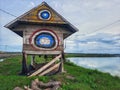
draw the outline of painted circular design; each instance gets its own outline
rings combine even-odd
[[[53,30],[41,29],[43,30],[38,30],[34,32],[33,33],[29,40],[31,41],[29,41],[32,46],[37,49],[39,49],[42,50],[40,49],[45,50],[52,50],[57,48],[59,43],[59,40],[55,32],[51,31]]]
[[[40,34],[36,36],[34,41],[36,46],[40,47],[41,48],[51,48],[55,46],[55,40],[53,36],[49,33],[43,33],[45,32],[41,33]]]
[[[38,16],[40,19],[45,20],[49,20],[51,17],[51,13],[47,10],[41,10],[40,12],[39,10]]]

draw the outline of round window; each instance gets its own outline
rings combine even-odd
[[[47,10],[42,10],[38,12],[38,17],[43,20],[49,20],[51,17],[51,13]]]

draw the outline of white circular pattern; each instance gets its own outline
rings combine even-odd
[[[50,44],[50,40],[47,38],[45,37],[41,39],[40,42],[42,44]]]
[[[39,19],[45,20],[49,20],[51,18],[51,14],[50,11],[46,10],[42,10],[38,12],[38,15]]]
[[[57,48],[58,44],[58,37],[54,34],[56,33],[50,32],[52,31],[42,29],[42,30],[37,31],[32,37],[31,41],[31,45],[37,49],[44,50],[55,50],[53,49]],[[44,48],[38,47],[35,43],[35,41],[34,41],[37,35],[41,34],[42,33],[47,33],[51,34],[54,38],[55,39],[55,43],[54,47],[50,48]],[[39,42],[42,44],[49,44],[50,42],[51,41],[47,38],[42,38]]]

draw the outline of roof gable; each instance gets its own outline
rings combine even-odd
[[[65,23],[64,19],[59,16],[59,14],[54,11],[47,3],[43,2],[42,4],[36,7],[24,14],[22,15],[24,16],[20,17],[19,18],[20,21],[24,21],[36,23],[56,23],[65,24]],[[40,19],[38,15],[41,10],[48,10],[51,14],[51,18],[48,20],[44,20]]]
[[[34,24],[44,24],[45,22],[46,26],[48,24],[57,25],[55,24],[68,28],[69,31],[72,32],[71,34],[76,32],[77,31],[79,30],[69,22],[63,17],[59,14],[45,2],[43,2],[43,3],[32,9],[20,16],[11,22],[5,25],[5,27],[10,29],[14,31],[15,33],[16,31],[12,29],[16,27],[19,25],[19,21],[21,23],[26,23],[29,24],[27,23]],[[40,18],[39,17],[38,15],[40,11],[42,11],[43,10],[48,10],[49,11],[51,15],[49,19],[48,20],[44,20]]]

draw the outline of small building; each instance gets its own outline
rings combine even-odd
[[[39,76],[46,75],[56,70],[58,72],[63,72],[63,68],[64,50],[64,39],[65,39],[74,33],[78,31],[78,29],[76,28],[69,22],[59,14],[53,9],[45,2],[43,2],[43,3],[34,8],[20,16],[11,22],[4,26],[14,32],[20,36],[23,37],[23,52],[22,69],[21,74],[26,74],[30,76],[41,75]],[[51,61],[44,64],[40,64],[39,66],[40,67],[36,69],[35,58],[36,55],[46,55],[44,56],[50,55],[54,55],[57,57],[54,57]],[[31,72],[32,71],[28,70],[27,63],[26,64],[28,55],[31,55],[32,59],[31,60],[31,65],[34,70]],[[56,60],[61,59],[58,61]]]

